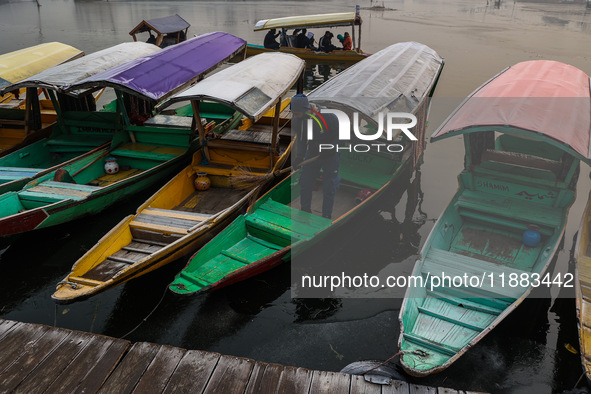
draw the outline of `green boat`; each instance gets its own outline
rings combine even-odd
[[[100,113],[92,112],[95,105],[95,98],[91,93],[78,98],[67,96],[63,93],[69,86],[101,72],[141,57],[160,51],[159,47],[144,43],[123,43],[50,68],[9,86],[4,87],[2,91],[12,91],[20,89],[26,89],[31,102],[22,112],[26,112],[23,117],[33,124],[41,122],[46,112],[40,104],[37,94],[38,89],[42,89],[49,94],[58,119],[49,137],[42,138],[5,156],[0,158],[0,194],[10,191],[18,191],[33,179],[51,172],[92,151],[100,146],[110,143],[113,136],[117,131],[123,129],[123,120],[118,112]]]
[[[459,176],[459,188],[428,237],[413,271],[413,286],[408,288],[400,313],[400,336],[398,341],[403,368],[413,376],[423,376],[444,370],[476,344],[522,303],[535,287],[548,287],[559,280],[565,283],[569,274],[545,274],[563,236],[569,208],[574,201],[580,159],[589,161],[590,105],[589,76],[574,67],[554,61],[528,61],[507,68],[475,91],[433,134],[432,141],[463,135],[466,153],[465,168]]]
[[[381,112],[385,108],[414,114],[419,121],[413,130],[419,141],[411,141],[401,135],[394,136],[394,140],[405,147],[404,152],[396,154],[374,151],[361,155],[354,153],[341,154],[340,165],[341,186],[337,192],[333,214],[336,220],[332,220],[299,210],[299,172],[294,173],[269,191],[216,237],[195,254],[170,286],[170,290],[179,294],[191,294],[225,286],[246,279],[269,269],[289,259],[293,253],[299,253],[315,244],[363,210],[408,168],[414,167],[424,148],[424,136],[429,100],[443,66],[443,60],[430,48],[418,43],[410,42],[393,45],[352,66],[317,88],[308,95],[310,102],[360,113],[366,121],[366,132],[375,134],[379,127]],[[360,203],[355,203],[356,195],[363,190],[371,190],[370,196]],[[312,212],[320,211],[318,206],[313,204]],[[360,157],[365,159],[366,165],[360,165]],[[367,96],[375,99],[366,100]]]
[[[105,87],[113,87],[116,91],[119,111],[116,115],[122,119],[124,126],[113,135],[111,144],[61,166],[56,170],[30,181],[21,191],[0,194],[0,237],[6,237],[67,222],[80,217],[96,213],[129,196],[172,177],[189,158],[197,143],[194,138],[196,131],[192,117],[158,115],[140,126],[131,124],[127,115],[124,91],[132,103],[139,103],[152,108],[159,102],[200,80],[206,74],[244,49],[246,41],[226,33],[210,33],[186,41],[182,43],[102,72],[70,86],[69,90],[75,92],[88,92]],[[84,122],[82,127],[105,128],[104,123],[97,121],[110,113],[80,113],[84,116],[90,116],[98,122]],[[105,160],[118,162],[119,171],[107,172]],[[217,129],[234,126],[229,122],[222,122]],[[160,71],[162,78],[153,78],[154,69]]]

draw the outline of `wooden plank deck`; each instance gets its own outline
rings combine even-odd
[[[128,341],[94,334],[35,324],[15,322],[0,319],[0,392],[34,393],[189,393],[324,393],[409,394],[413,393],[456,394],[467,392],[443,388],[428,387],[394,380],[391,385],[381,386],[366,382],[363,377],[334,372],[316,371],[261,362],[249,359],[196,350],[187,350],[171,346],[143,342],[132,344]]]

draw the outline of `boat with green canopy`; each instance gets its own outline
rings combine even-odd
[[[247,49],[247,56],[250,56],[262,53],[275,51],[292,54],[309,61],[333,63],[336,62],[357,62],[366,58],[369,54],[364,53],[361,49],[361,26],[362,22],[359,12],[359,6],[356,12],[347,12],[324,14],[297,16],[260,20],[255,24],[254,31],[265,31],[273,29],[279,29],[281,47],[276,50],[253,44],[248,44]],[[333,28],[336,27],[351,27],[352,46],[351,50],[334,50],[330,52],[325,52],[308,48],[297,48],[295,42],[296,38],[286,32],[289,29],[299,30],[306,29],[318,29]],[[358,27],[356,35],[355,31],[355,26]]]
[[[547,286],[557,279],[545,272],[557,251],[564,233],[568,211],[575,198],[575,190],[580,159],[589,162],[591,115],[589,76],[571,65],[553,61],[526,61],[507,68],[477,89],[453,112],[433,134],[432,142],[462,135],[466,153],[464,170],[460,173],[458,190],[430,233],[412,273],[413,277],[423,278],[408,288],[400,312],[400,335],[398,341],[403,369],[412,375],[423,376],[442,371],[473,347],[524,301],[535,286]],[[563,281],[568,277],[564,275],[558,278]]]
[[[341,155],[339,173],[342,180],[335,197],[334,220],[317,215],[320,204],[313,203],[312,214],[299,209],[299,171],[295,172],[269,191],[216,237],[195,254],[169,287],[171,291],[180,294],[192,294],[222,287],[246,279],[271,268],[289,259],[293,251],[299,253],[313,246],[336,229],[346,225],[352,217],[365,209],[391,184],[406,170],[414,167],[422,153],[430,95],[433,91],[443,66],[443,61],[434,50],[420,43],[408,42],[393,45],[352,66],[312,91],[308,97],[310,102],[359,113],[366,123],[365,132],[375,134],[379,128],[381,112],[390,109],[405,111],[416,116],[418,123],[412,130],[419,141],[413,141],[402,135],[395,136],[393,140],[405,147],[404,153],[375,152],[365,153],[372,159],[363,164],[357,153],[344,151]],[[370,196],[357,205],[354,198],[362,190],[371,190]],[[382,142],[387,142],[384,135]]]
[[[49,99],[39,99],[37,90],[28,90],[17,88],[9,88],[0,97],[0,157],[19,149],[49,134],[56,119],[56,114]],[[46,43],[0,55],[0,89],[4,88],[52,67],[84,56],[84,52],[68,45],[56,42]],[[38,118],[30,118],[29,113],[33,107],[37,109]]]
[[[106,86],[115,88],[119,105],[117,117],[123,120],[121,127],[117,128],[111,144],[30,182],[21,191],[4,193],[0,198],[0,236],[4,237],[68,222],[74,219],[99,212],[121,200],[172,176],[189,156],[196,131],[191,118],[184,122],[176,120],[171,124],[165,117],[161,123],[138,125],[130,124],[122,91],[152,107],[157,103],[188,87],[244,49],[245,41],[233,35],[218,32],[200,36],[96,74],[69,87],[68,91],[86,94]],[[102,117],[84,119],[81,127],[112,129],[114,123],[102,122]],[[105,166],[107,158],[118,163],[119,171],[108,171]],[[82,113],[90,118],[98,113]]]
[[[43,89],[52,103],[53,112],[57,115],[57,121],[50,135],[0,158],[0,194],[9,191],[17,191],[33,179],[45,175],[111,141],[116,131],[122,127],[120,116],[116,113],[99,114],[95,112],[95,97],[91,94],[85,95],[78,99],[63,94],[67,88],[91,76],[140,57],[155,53],[161,49],[151,44],[141,43],[123,43],[88,55],[66,63],[55,66],[16,83],[4,87],[3,91],[26,89],[30,102],[23,115],[31,125],[45,123],[43,119],[45,115],[36,93],[38,89]],[[104,122],[103,127],[96,127],[93,122]]]
[[[192,162],[138,208],[137,213],[126,217],[75,263],[70,274],[58,284],[52,299],[60,304],[79,301],[161,267],[197,249],[235,219],[265,187],[268,180],[264,175],[280,169],[290,155],[292,143],[288,117],[281,116],[290,100],[281,100],[303,74],[305,62],[292,55],[274,53],[257,55],[218,72],[166,101],[160,107],[190,101],[194,109],[195,125],[201,125],[201,110],[203,102],[225,104],[248,119],[238,128],[226,130],[219,134],[207,132],[204,127],[197,127],[202,148],[193,154]],[[260,181],[244,187],[236,180],[245,173],[245,168],[260,177]],[[207,190],[202,190],[204,176],[211,182]]]

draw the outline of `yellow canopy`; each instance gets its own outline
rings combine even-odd
[[[263,20],[258,21],[255,25],[254,31],[282,28],[298,28],[302,27],[311,28],[315,28],[339,26],[350,26],[354,24],[361,24],[361,20],[359,17],[356,22],[356,12],[345,12],[343,13],[338,13],[311,15],[287,17]]]
[[[65,62],[84,55],[85,53],[69,45],[55,42],[38,45],[0,55],[0,87],[15,83],[61,63]]]

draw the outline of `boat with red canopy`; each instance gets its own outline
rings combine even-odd
[[[582,71],[570,65],[553,61],[526,61],[505,69],[471,94],[443,123],[432,136],[432,141],[463,135],[466,153],[465,166],[459,177],[459,189],[435,225],[424,246],[412,274],[418,281],[408,289],[400,313],[401,332],[398,344],[402,352],[401,364],[407,372],[415,376],[423,376],[444,370],[476,344],[522,303],[535,287],[572,280],[572,273],[547,273],[547,268],[559,248],[564,233],[568,211],[574,200],[580,159],[590,163],[591,107],[589,77]]]

